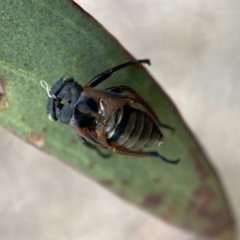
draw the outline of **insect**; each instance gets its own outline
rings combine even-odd
[[[113,73],[126,67],[138,64],[151,64],[148,59],[129,61],[107,70],[93,77],[85,86],[82,86],[71,77],[61,78],[49,89],[45,81],[41,82],[42,86],[47,89],[48,95],[47,106],[46,106],[49,119],[60,122],[64,124],[69,124],[79,137],[82,142],[93,148],[101,147],[110,149],[117,153],[137,157],[149,157],[158,158],[165,162],[173,164],[177,164],[180,160],[169,160],[155,151],[149,152],[141,151],[146,147],[160,146],[163,142],[163,136],[160,127],[174,131],[173,128],[161,123],[153,110],[147,102],[131,87],[122,85],[110,87],[104,90],[94,89],[94,87],[110,77]],[[139,103],[146,111],[138,109],[132,106],[133,103]],[[127,95],[121,94],[126,91],[131,93]]]

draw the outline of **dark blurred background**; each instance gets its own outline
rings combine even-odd
[[[151,58],[152,66],[148,69],[155,78],[171,97],[179,109],[182,115],[206,151],[221,178],[238,221],[240,217],[240,183],[240,152],[239,148],[240,138],[240,79],[240,30],[239,26],[240,18],[240,2],[236,0],[212,0],[195,0],[189,1],[175,0],[171,1],[163,0],[137,0],[133,1],[123,0],[114,1],[110,0],[93,1],[85,0],[76,1],[119,40],[125,48],[137,58]],[[0,239],[11,240],[121,240],[127,239],[132,240],[174,240],[178,239],[193,240],[195,236],[168,225],[125,203],[104,189],[56,159],[45,154],[23,142],[5,130],[0,128],[0,235]]]

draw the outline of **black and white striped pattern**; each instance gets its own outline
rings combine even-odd
[[[158,127],[149,115],[143,111],[130,107],[126,106],[119,110],[111,119],[111,121],[107,124],[106,128],[107,138],[112,141],[119,145],[129,149],[141,149],[145,147],[159,146],[163,141],[163,136]]]

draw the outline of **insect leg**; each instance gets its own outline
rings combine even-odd
[[[109,158],[111,155],[111,153],[106,154],[102,153],[98,147],[100,147],[102,146],[98,144],[98,145],[93,144],[88,141],[84,138],[82,136],[78,135],[79,139],[84,145],[90,149],[92,149],[96,151],[101,157],[105,158]]]
[[[161,155],[157,152],[149,152],[135,151],[122,147],[123,146],[118,146],[114,144],[111,145],[113,145],[112,148],[113,151],[119,154],[132,156],[137,157],[145,157],[158,158],[165,162],[172,164],[177,164],[180,160],[181,159],[171,160],[170,160]]]
[[[105,90],[114,92],[119,93],[123,93],[121,92],[127,91],[131,93],[132,95],[126,97],[131,98],[133,102],[136,102],[142,105],[151,115],[155,121],[160,127],[168,129],[172,131],[175,131],[175,129],[165,124],[162,124],[158,118],[154,111],[148,103],[138,94],[135,90],[128,86],[120,85],[122,86],[116,86],[105,89]]]
[[[129,61],[112,68],[108,69],[92,78],[84,87],[87,88],[92,88],[96,86],[102,82],[106,79],[111,76],[111,74],[126,67],[138,64],[145,63],[150,65],[150,60],[146,59],[142,59],[144,60],[137,60]]]

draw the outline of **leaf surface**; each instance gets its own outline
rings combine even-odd
[[[48,121],[45,106],[47,97],[46,92],[40,85],[40,79],[46,80],[51,87],[58,78],[64,75],[70,75],[83,85],[94,76],[104,70],[117,65],[132,58],[109,33],[104,30],[92,17],[70,1],[62,0],[49,1],[45,0],[36,1],[26,0],[12,1],[6,0],[0,2],[0,8],[2,12],[0,23],[1,36],[0,42],[0,123],[22,138],[49,153],[56,156],[80,170],[121,197],[151,213],[171,223],[198,233],[202,235],[217,237],[224,239],[234,239],[234,220],[225,197],[221,184],[214,170],[209,163],[205,155],[184,123],[172,102],[143,67],[137,66],[125,69],[115,74],[98,88],[103,88],[120,85],[129,85],[139,92],[154,109],[162,122],[174,127],[177,131],[173,134],[164,130],[165,144],[159,148],[155,149],[165,156],[171,159],[181,158],[181,162],[177,165],[166,164],[155,159],[140,159],[119,155],[113,153],[109,159],[103,159],[97,153],[81,145],[76,135],[68,126]]]

